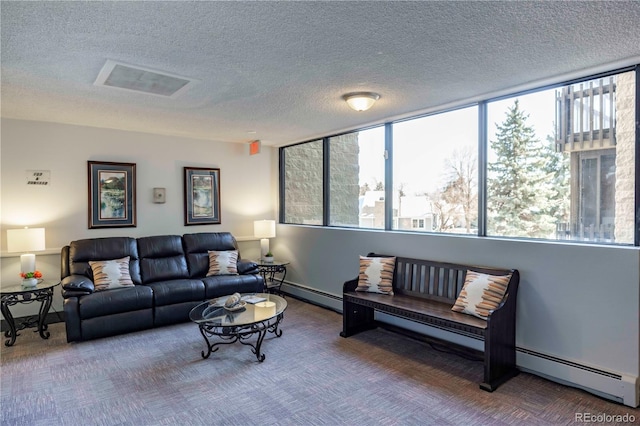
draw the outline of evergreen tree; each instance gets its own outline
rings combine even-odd
[[[544,154],[547,158],[546,171],[551,177],[552,183],[551,192],[551,198],[554,202],[551,208],[550,214],[555,218],[556,222],[565,223],[569,223],[570,207],[570,156],[566,153],[555,151],[555,140],[558,139],[548,134],[547,139],[547,143],[544,148]]]
[[[553,175],[549,150],[536,137],[534,129],[527,125],[528,114],[520,109],[519,102],[517,99],[508,110],[504,122],[497,127],[496,139],[490,142],[492,151],[496,156],[495,160],[488,164],[487,228],[490,235],[539,238],[554,238],[556,220],[553,216],[557,203],[553,188]]]

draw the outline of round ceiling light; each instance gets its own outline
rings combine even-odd
[[[375,102],[380,98],[379,94],[371,92],[354,92],[343,95],[343,98],[347,103],[350,107],[356,111],[363,111],[367,110],[372,107]]]

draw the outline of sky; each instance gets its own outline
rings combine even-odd
[[[435,191],[444,184],[445,166],[446,159],[451,157],[454,151],[467,147],[477,152],[478,126],[478,108],[474,106],[449,112],[396,123],[393,126],[394,150],[394,186],[396,190],[401,183],[405,193],[409,195]],[[373,190],[375,182],[384,181],[384,126],[359,132],[360,158],[360,186],[367,182]],[[521,109],[529,114],[528,124],[534,128],[539,139],[545,140],[547,135],[552,134],[555,114],[555,88],[518,97]],[[512,106],[516,97],[488,103],[489,141],[495,138],[496,126],[504,121],[507,109]]]

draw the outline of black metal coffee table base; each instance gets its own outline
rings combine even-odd
[[[261,352],[261,347],[267,332],[273,333],[277,337],[282,336],[282,330],[278,327],[283,318],[283,314],[279,314],[275,319],[267,320],[244,326],[222,326],[205,323],[200,323],[199,326],[200,331],[205,340],[207,347],[207,351],[202,350],[201,355],[206,360],[212,353],[217,351],[220,345],[225,345],[239,342],[252,348],[252,352],[256,355],[258,362],[263,362],[265,358],[265,354]],[[217,336],[222,340],[212,344],[208,338]],[[257,334],[257,340],[255,344],[248,340]]]

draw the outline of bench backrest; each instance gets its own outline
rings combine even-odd
[[[396,264],[393,281],[393,287],[394,293],[403,294],[454,304],[463,287],[468,269],[480,273],[500,276],[511,275],[506,294],[513,290],[517,290],[519,275],[517,270],[500,269],[487,267],[456,264],[400,257],[396,257]],[[377,254],[370,254],[370,256],[384,256]]]

